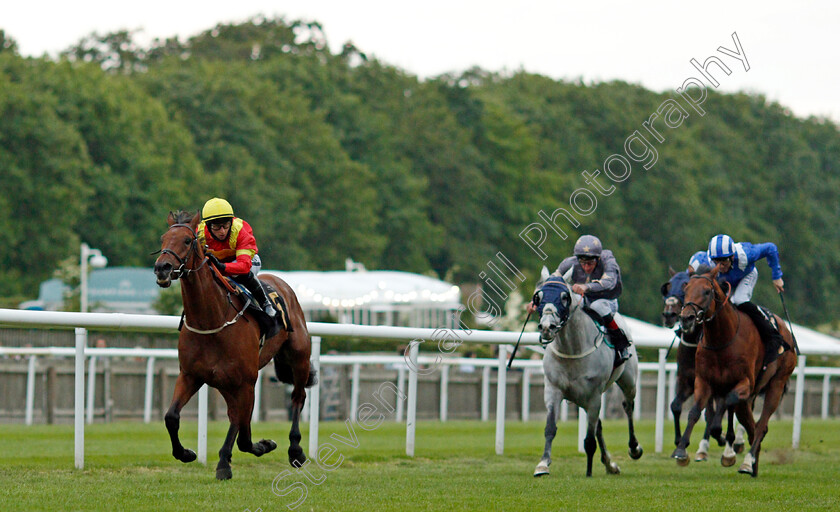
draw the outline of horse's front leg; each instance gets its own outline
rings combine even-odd
[[[711,427],[714,415],[713,403],[711,400],[705,409],[704,414],[706,423],[703,436],[698,446],[697,452],[695,454],[695,462],[703,462],[707,461],[710,444],[709,442]],[[679,438],[677,441],[677,446],[679,443]]]
[[[689,459],[687,455],[686,450],[690,443],[690,437],[694,427],[701,415],[702,410],[707,404],[711,395],[711,389],[707,382],[696,379],[694,395],[695,402],[689,413],[687,425],[679,444],[673,453],[671,457],[677,460],[678,465],[686,466],[689,462]]]
[[[618,473],[618,468],[615,464],[611,462],[609,452],[606,450],[601,433],[600,413],[601,403],[601,399],[600,395],[596,395],[584,409],[587,415],[587,432],[584,441],[584,448],[587,458],[587,463],[586,476],[591,478],[594,455],[597,447],[600,445],[601,453],[601,460],[607,469],[607,473]]]
[[[545,439],[544,452],[534,472],[534,477],[538,477],[549,474],[549,467],[551,463],[551,450],[553,441],[556,435],[557,429],[556,422],[562,400],[562,393],[546,380],[544,383],[544,398],[547,410],[546,423],[544,433]]]
[[[196,455],[194,451],[184,448],[179,439],[178,433],[180,424],[180,412],[190,399],[203,384],[193,377],[183,373],[180,373],[176,381],[173,397],[170,407],[165,415],[165,424],[170,437],[172,448],[172,454],[176,459],[186,463],[196,460]]]
[[[727,432],[725,438],[726,443],[724,451],[721,458],[721,465],[725,467],[729,467],[735,464],[737,452],[734,450],[735,434],[733,426],[734,420],[734,406],[727,407],[727,417],[728,423]]]

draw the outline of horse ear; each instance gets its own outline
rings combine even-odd
[[[660,290],[663,297],[667,295],[669,293],[670,289],[670,282],[666,282],[661,285],[661,289]]]
[[[720,266],[719,265],[715,265],[711,270],[709,273],[709,276],[713,279],[715,279],[718,274],[720,270]]]
[[[670,277],[673,277],[677,272],[669,265],[668,269]]]
[[[190,222],[190,226],[192,227],[194,231],[196,230],[201,219],[200,215],[200,211],[197,211],[193,217]]]
[[[546,280],[550,275],[547,268],[544,265],[541,270],[540,277],[537,282],[535,286],[535,288],[539,288]]]
[[[174,212],[170,211],[168,216],[167,218],[167,222],[169,226],[172,226],[174,223],[175,225],[175,216]]]

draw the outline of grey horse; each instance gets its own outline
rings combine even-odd
[[[604,442],[600,418],[601,396],[615,381],[624,394],[623,406],[629,423],[629,453],[631,458],[639,459],[644,453],[635,436],[632,416],[636,391],[636,380],[638,373],[638,358],[634,347],[630,346],[631,358],[614,369],[614,350],[604,343],[604,335],[583,308],[583,298],[572,291],[562,276],[549,276],[544,268],[542,281],[538,291],[540,316],[539,325],[541,341],[546,347],[543,363],[545,378],[545,403],[547,411],[544,452],[534,472],[535,477],[549,474],[551,459],[551,446],[557,431],[556,422],[562,399],[568,400],[586,411],[588,423],[584,446],[587,457],[586,477],[591,476],[593,459],[597,442],[601,452],[601,460],[608,474],[618,474],[621,470],[611,459]],[[631,339],[629,330],[619,314],[614,317]]]

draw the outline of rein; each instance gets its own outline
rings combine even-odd
[[[150,254],[168,254],[174,257],[180,264],[178,268],[171,271],[171,279],[176,280],[182,277],[187,277],[191,274],[198,271],[206,264],[208,259],[206,257],[199,266],[193,269],[185,268],[191,252],[195,252],[196,256],[198,256],[197,238],[192,227],[187,224],[177,223],[179,224],[172,224],[169,229],[178,227],[188,229],[193,237],[186,254],[183,258],[171,249],[166,248],[156,251]]]
[[[197,272],[210,260],[206,255],[197,268],[185,268],[191,252],[194,252],[198,258],[198,238],[190,225],[181,223],[171,224],[169,229],[176,228],[184,228],[188,229],[193,237],[186,254],[183,258],[174,251],[168,248],[164,248],[150,254],[168,254],[172,256],[180,263],[180,267],[172,270],[170,274],[172,280],[189,277],[192,273]],[[191,332],[204,335],[215,334],[238,321],[244,314],[251,303],[251,299],[246,297],[243,307],[237,313],[234,318],[226,322],[218,328],[206,330],[201,330],[190,326],[187,322],[185,317],[182,313],[182,323],[185,328]],[[228,304],[233,305],[230,299],[230,293],[238,294],[238,291],[233,288],[224,277],[219,269],[212,265],[210,265],[214,277],[228,292]]]
[[[582,359],[594,353],[600,346],[602,344],[605,336],[602,330],[598,329],[598,333],[593,341],[594,345],[582,353],[576,354],[566,354],[559,351],[555,346],[558,339],[559,331],[552,340],[544,345],[547,348],[557,357],[563,359]],[[580,308],[583,303],[582,300],[577,305],[573,305],[570,309],[569,316],[570,317]]]
[[[718,309],[723,307],[729,300],[729,295],[727,294],[723,300],[718,300],[715,293],[707,306],[708,307],[702,307],[698,304],[693,302],[686,302],[682,309],[683,310],[690,306],[694,308],[697,312],[698,321],[702,323],[707,323],[711,321],[716,317]],[[712,300],[719,305],[714,314],[710,317],[706,318],[705,314],[711,304]],[[708,281],[712,287],[714,293],[714,283],[711,278],[704,275],[694,275],[689,279],[704,279]]]

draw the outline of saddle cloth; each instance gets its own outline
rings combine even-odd
[[[226,277],[230,285],[238,292],[237,294],[243,295],[250,299],[248,309],[255,312],[263,334],[266,338],[270,338],[277,334],[282,329],[287,330],[289,326],[289,320],[288,311],[285,302],[280,295],[272,286],[267,283],[263,282],[263,285],[266,289],[266,294],[269,299],[278,313],[276,317],[273,319],[267,315],[251,292],[243,285],[228,277]]]

